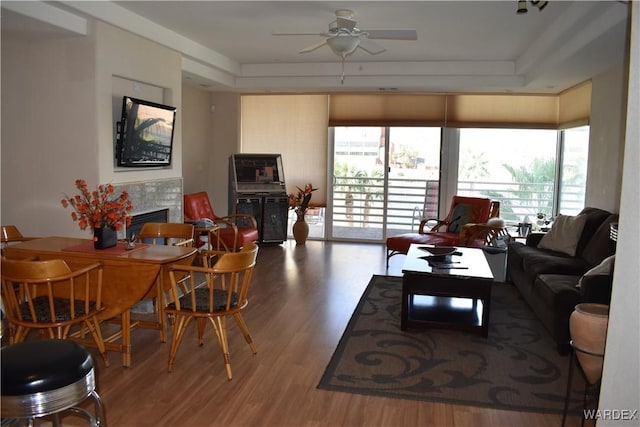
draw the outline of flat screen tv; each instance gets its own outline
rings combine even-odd
[[[122,106],[122,117],[117,127],[116,157],[118,167],[159,167],[171,165],[176,108],[174,107],[124,96]]]

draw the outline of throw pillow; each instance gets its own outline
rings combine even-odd
[[[587,271],[580,279],[575,288],[581,288],[583,278],[586,276],[599,275],[609,275],[613,268],[615,260],[615,255],[611,255],[603,260],[601,263]]]
[[[451,216],[451,220],[447,228],[447,231],[453,233],[459,233],[462,227],[466,224],[470,222],[473,207],[468,204],[457,204],[454,208]]]
[[[551,250],[569,255],[570,256],[575,256],[576,248],[582,233],[586,220],[586,215],[569,216],[565,215],[559,215],[555,220],[550,231],[543,236],[538,245],[538,248]]]
[[[487,220],[487,225],[492,226],[499,227],[503,227],[505,226],[505,222],[504,219],[497,217],[493,218],[491,218]]]

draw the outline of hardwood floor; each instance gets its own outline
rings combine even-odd
[[[233,322],[228,322],[233,381],[227,380],[223,363],[213,331],[208,326],[203,347],[197,345],[195,328],[189,329],[177,354],[173,372],[167,373],[169,343],[160,344],[157,330],[133,330],[132,367],[121,367],[119,354],[110,354],[110,367],[106,368],[97,357],[98,391],[104,401],[108,426],[425,426],[561,426],[561,415],[538,414],[375,397],[319,390],[316,386],[362,293],[373,274],[399,275],[404,256],[393,257],[387,274],[385,270],[385,251],[383,245],[310,241],[303,247],[290,240],[282,245],[261,247],[249,299],[250,303],[244,315],[259,353],[254,356]],[[567,425],[578,427],[580,420],[574,416]]]

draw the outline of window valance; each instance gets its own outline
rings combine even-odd
[[[375,94],[330,94],[329,99],[329,126],[438,126],[454,128],[473,128],[482,127],[505,128],[538,128],[557,129],[565,127],[585,125],[589,123],[591,95],[591,82],[588,81],[558,94],[391,94],[387,93]]]

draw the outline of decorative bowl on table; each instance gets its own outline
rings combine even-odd
[[[426,251],[432,255],[435,256],[441,256],[439,257],[450,255],[456,252],[457,248],[455,247],[443,247],[445,246],[436,247],[420,246],[419,249]]]

